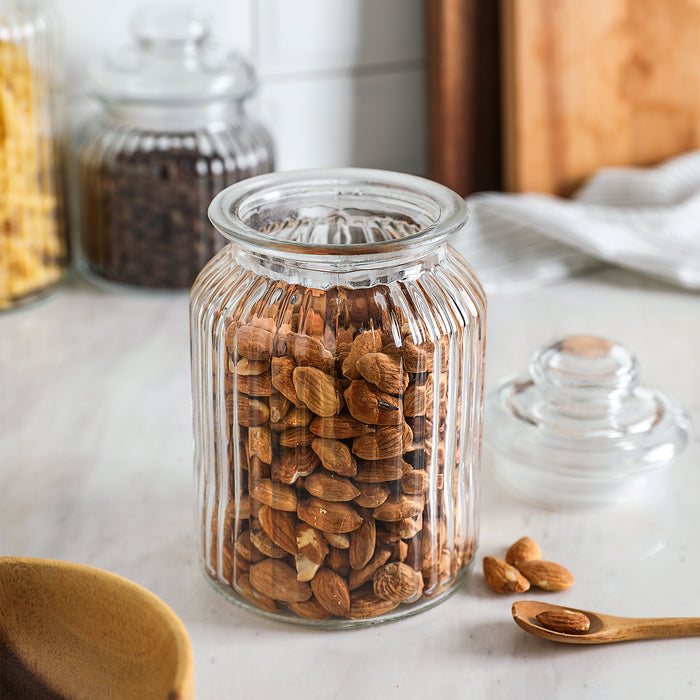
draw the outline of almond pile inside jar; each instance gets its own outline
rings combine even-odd
[[[457,581],[457,574],[472,560],[476,534],[467,532],[465,505],[458,492],[464,489],[467,468],[459,463],[459,438],[448,435],[446,417],[449,382],[460,383],[462,370],[448,370],[451,343],[453,356],[462,357],[463,332],[433,340],[419,339],[388,287],[315,289],[279,281],[259,301],[238,307],[245,310],[226,319],[224,391],[229,428],[228,461],[231,470],[240,470],[229,486],[230,491],[223,525],[223,577],[243,596],[266,612],[288,612],[312,620],[374,618],[397,608],[439,596]],[[212,530],[210,558],[216,562],[219,539]],[[462,401],[455,401],[453,417],[460,426]]]

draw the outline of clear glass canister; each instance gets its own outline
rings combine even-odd
[[[468,211],[463,200],[445,187],[415,176],[374,170],[342,169],[264,175],[230,187],[215,198],[209,210],[213,223],[231,242],[204,269],[191,290],[191,336],[194,406],[196,495],[201,563],[208,578],[227,598],[269,617],[320,627],[354,627],[400,618],[430,607],[457,590],[471,568],[478,538],[478,497],[483,379],[485,297],[472,269],[446,242],[465,225]]]
[[[246,115],[243,104],[256,88],[252,67],[239,56],[223,50],[209,38],[210,21],[195,8],[165,3],[147,5],[132,18],[133,45],[109,55],[93,76],[92,91],[102,104],[101,112],[87,120],[77,137],[77,177],[80,197],[81,269],[97,279],[142,287],[188,288],[202,267],[225,242],[207,220],[207,208],[214,195],[226,186],[251,176],[273,170],[273,142],[264,127]]]
[[[64,194],[64,173],[63,142],[65,119],[60,25],[53,4],[39,0],[3,0],[0,4],[0,309],[7,309],[42,295],[54,288],[64,275],[67,266],[68,250]]]

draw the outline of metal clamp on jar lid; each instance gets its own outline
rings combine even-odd
[[[642,498],[653,482],[653,477],[660,474],[687,445],[691,428],[689,416],[670,396],[639,386],[639,365],[634,355],[621,345],[606,339],[583,335],[569,337],[546,346],[533,356],[528,377],[505,381],[486,403],[485,438],[491,449],[496,473],[503,484],[537,505],[553,507],[575,507],[596,506]]]

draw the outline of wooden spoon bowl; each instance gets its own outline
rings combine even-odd
[[[600,644],[635,640],[692,636],[700,636],[700,617],[648,618],[633,618],[608,615],[586,610],[560,606],[544,602],[526,600],[512,603],[512,616],[517,625],[530,634],[552,641],[578,645]],[[543,612],[556,612],[564,613],[580,613],[587,617],[590,623],[589,629],[585,632],[569,633],[548,628],[536,618]]]
[[[0,698],[42,700],[66,700],[116,698],[123,700],[191,700],[194,696],[192,650],[186,630],[174,612],[156,596],[129,580],[93,567],[46,559],[0,557]]]

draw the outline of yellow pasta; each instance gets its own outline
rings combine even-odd
[[[5,308],[54,284],[61,278],[65,267],[66,247],[64,227],[58,210],[55,138],[41,111],[47,109],[50,97],[45,91],[47,87],[33,71],[27,56],[20,46],[0,40],[0,308]]]

